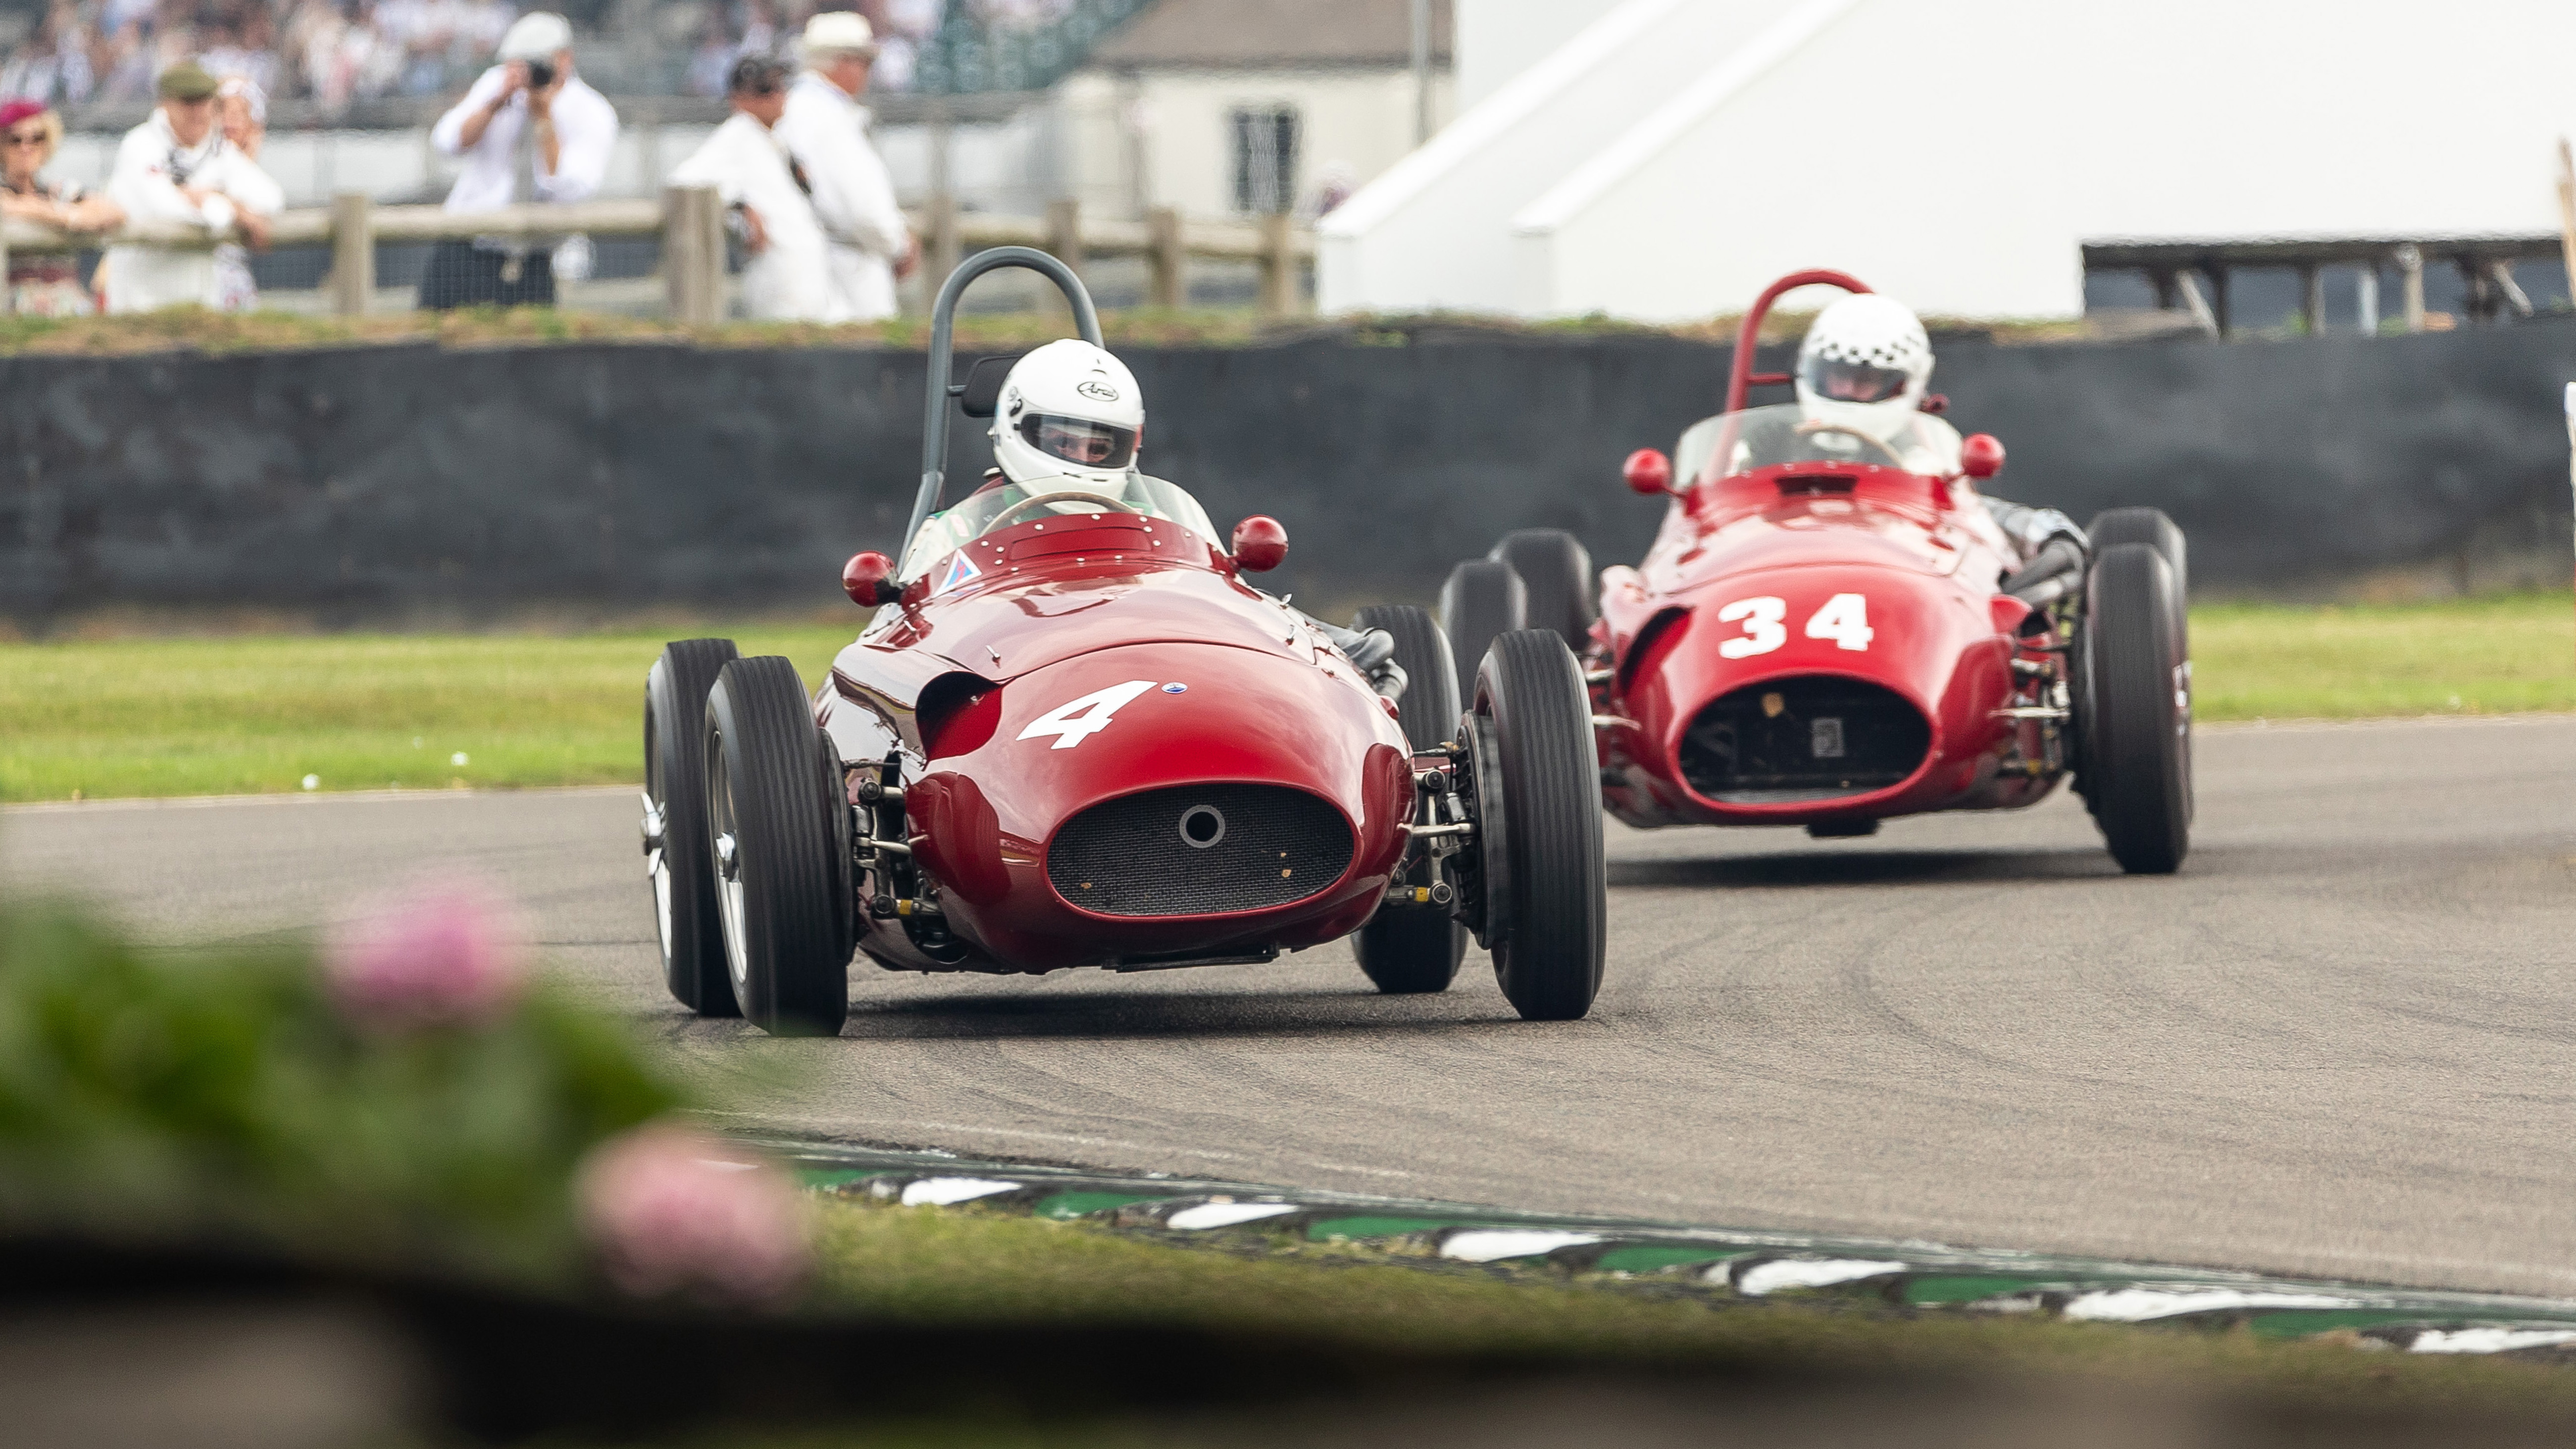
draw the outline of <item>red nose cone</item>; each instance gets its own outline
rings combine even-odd
[[[1672,479],[1672,466],[1668,457],[1658,449],[1642,448],[1628,456],[1623,465],[1623,476],[1628,486],[1638,494],[1651,496],[1669,493]]]
[[[893,602],[900,592],[891,579],[894,564],[886,555],[872,550],[855,554],[845,566],[842,579],[845,590],[853,601],[863,607],[874,607]]]
[[[1990,434],[1980,433],[1967,438],[1962,442],[1961,463],[1962,471],[1970,478],[1983,481],[1998,474],[2005,464],[2006,451],[2000,441]]]
[[[1250,572],[1264,572],[1277,568],[1287,556],[1288,540],[1284,528],[1275,519],[1256,514],[1241,521],[1232,533],[1232,552],[1237,568]]]

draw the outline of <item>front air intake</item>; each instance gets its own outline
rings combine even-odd
[[[1320,892],[1340,878],[1351,862],[1355,841],[1340,809],[1302,790],[1263,784],[1220,784],[1160,789],[1114,799],[1081,812],[1059,830],[1046,852],[1049,878],[1064,899],[1085,910],[1121,917],[1167,917],[1243,912],[1289,904]]]
[[[1897,693],[1875,684],[1828,676],[1802,676],[1768,681],[1729,692],[1704,708],[1692,722],[1681,743],[1679,763],[1686,782],[1698,795],[1725,804],[1768,804],[1819,801],[1870,793],[1902,782],[1920,767],[1932,744],[1929,724],[1917,708]]]

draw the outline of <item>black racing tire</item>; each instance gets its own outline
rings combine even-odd
[[[2159,509],[2151,507],[2123,507],[2098,513],[2087,529],[2088,541],[2096,556],[2105,549],[2127,543],[2148,543],[2165,561],[2171,573],[2177,636],[2186,659],[2189,655],[2188,612],[2189,597],[2187,543],[2184,533]]]
[[[1454,737],[1461,713],[1448,640],[1427,611],[1407,604],[1363,607],[1353,620],[1354,629],[1386,629],[1395,641],[1395,662],[1406,671],[1407,685],[1397,704],[1409,747],[1417,753],[1435,752]],[[1463,959],[1469,932],[1449,911],[1428,907],[1382,908],[1352,939],[1352,948],[1369,980],[1384,994],[1436,993],[1449,988]],[[1397,883],[1428,886],[1439,880],[1428,858],[1415,861]]]
[[[2164,874],[2176,871],[2187,853],[2193,806],[2188,658],[2175,630],[2171,569],[2151,545],[2131,541],[2098,552],[2089,577],[2083,637],[2082,768],[2089,777],[2085,797],[2114,859],[2130,874]]]
[[[666,985],[674,998],[700,1016],[729,1017],[739,1014],[731,987],[708,846],[704,720],[706,699],[723,667],[738,657],[735,645],[725,638],[671,641],[648,673],[644,713],[645,794],[648,801],[646,860]]]
[[[1487,941],[1502,991],[1524,1020],[1575,1020],[1587,1014],[1601,982],[1606,952],[1606,876],[1596,750],[1587,690],[1574,657],[1552,630],[1509,631],[1496,639],[1480,665],[1471,724],[1490,723],[1493,758],[1476,767],[1499,775],[1499,791],[1479,781],[1480,798],[1504,813],[1501,870],[1486,867],[1489,882],[1499,873],[1499,900],[1487,902],[1488,922],[1500,911],[1499,930],[1488,930]]]
[[[833,859],[842,839],[832,818],[849,807],[821,769],[826,743],[792,663],[780,656],[738,659],[723,669],[706,703],[710,854],[724,928],[729,981],[745,1017],[773,1035],[837,1035],[846,1017],[853,905],[846,862]]]
[[[1473,698],[1478,670],[1495,637],[1527,626],[1527,593],[1525,583],[1510,565],[1490,559],[1464,561],[1453,568],[1441,590],[1438,612],[1454,661],[1457,698],[1462,702]]]
[[[1524,627],[1551,629],[1559,634],[1579,660],[1591,647],[1590,630],[1598,615],[1598,596],[1588,549],[1570,533],[1561,530],[1537,529],[1508,533],[1489,554],[1489,558],[1510,565],[1525,587]]]

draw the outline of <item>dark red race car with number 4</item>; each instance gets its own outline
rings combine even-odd
[[[1587,697],[1575,659],[1554,633],[1500,631],[1480,656],[1464,710],[1444,637],[1421,609],[1367,610],[1361,625],[1388,630],[1410,681],[1392,702],[1309,619],[1243,581],[1285,555],[1285,533],[1269,518],[1246,519],[1222,548],[1197,503],[1171,484],[1128,472],[1110,493],[1027,491],[1001,478],[939,515],[951,404],[972,416],[1016,415],[989,360],[951,384],[951,317],[970,280],[1001,265],[1037,269],[1063,289],[1086,342],[1101,341],[1093,306],[1072,274],[1046,254],[1009,247],[973,257],[946,282],[934,309],[924,479],[901,564],[863,552],[845,570],[844,588],[878,613],[811,697],[785,658],[737,658],[729,640],[672,643],[647,681],[644,842],[669,989],[702,1015],[743,1015],[772,1033],[835,1033],[844,1022],[853,950],[892,970],[1036,973],[1081,966],[1135,971],[1268,960],[1349,935],[1367,975],[1385,992],[1441,991],[1455,975],[1470,931],[1490,948],[1504,994],[1524,1018],[1575,1019],[1589,1011],[1604,964],[1605,886]],[[1120,397],[1106,374],[1082,383],[1089,397]]]
[[[1862,295],[1868,288],[1836,272],[1789,276],[1766,291],[1741,325],[1725,411],[1685,431],[1673,457],[1640,449],[1624,470],[1637,492],[1670,498],[1666,519],[1642,566],[1606,569],[1595,591],[1588,555],[1571,534],[1525,530],[1451,573],[1442,596],[1444,622],[1459,657],[1471,657],[1488,637],[1527,625],[1559,631],[1582,656],[1591,690],[1604,801],[1627,824],[1800,825],[1819,837],[1870,835],[1881,819],[1930,811],[2027,807],[2071,775],[2120,867],[2132,873],[2172,872],[2185,855],[2193,806],[2184,538],[2155,509],[2119,509],[2022,557],[1974,490],[2003,466],[2002,445],[1982,434],[1953,445],[1958,470],[1925,473],[1876,438],[1795,403],[1747,409],[1748,389],[1791,379],[1751,374],[1754,343],[1772,302],[1791,287],[1825,282]]]

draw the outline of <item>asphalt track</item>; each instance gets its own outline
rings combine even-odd
[[[757,1122],[893,1145],[1577,1212],[1881,1235],[2447,1287],[2576,1295],[2576,717],[2204,731],[2195,851],[2179,877],[2121,878],[2072,800],[2017,814],[1896,821],[1873,840],[1819,843],[1789,832],[1611,832],[1613,950],[1604,992],[1589,1021],[1536,1027],[1513,1020],[1479,955],[1441,998],[1378,998],[1338,946],[1264,967],[1042,979],[921,977],[854,968],[854,1016],[840,1040],[789,1042],[683,1016],[660,992],[630,793],[584,792],[25,807],[0,815],[0,868],[104,897],[158,940],[254,936],[324,915],[356,889],[428,867],[467,862],[517,890],[556,969],[595,987]]]

